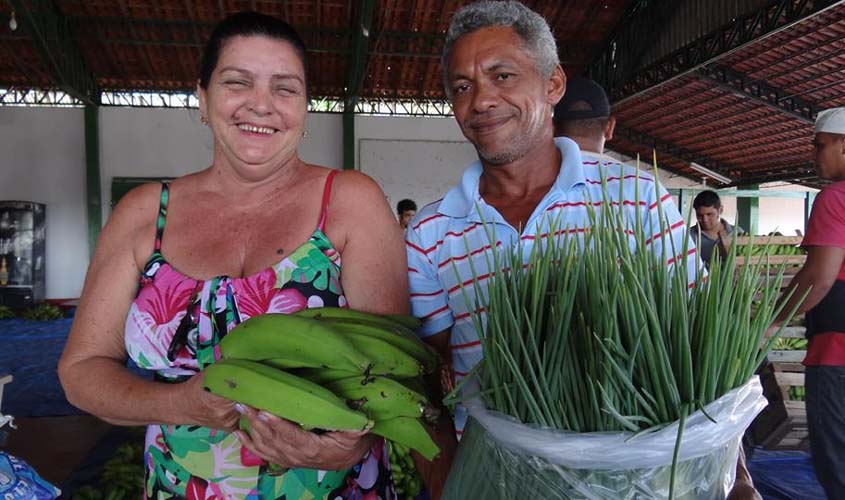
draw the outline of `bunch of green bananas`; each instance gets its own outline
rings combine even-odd
[[[800,246],[790,245],[768,245],[764,243],[760,243],[756,244],[750,244],[750,256],[797,256],[804,255],[804,251]],[[737,250],[737,254],[742,256],[747,255],[746,245],[742,245]]]
[[[798,338],[788,338],[780,337],[776,339],[774,344],[773,349],[778,350],[807,350],[808,341],[806,339]]]
[[[143,493],[142,488],[144,478],[143,441],[121,445],[105,465],[96,485],[85,486],[75,491],[73,495],[73,500],[117,500],[141,497]]]
[[[295,314],[266,314],[252,317],[231,330],[220,342],[221,360],[205,368],[204,388],[215,394],[271,413],[299,424],[307,430],[367,430],[414,450],[431,461],[440,451],[429,435],[423,421],[437,418],[438,412],[420,388],[422,375],[434,371],[438,359],[433,350],[419,340],[412,330],[419,325],[417,318],[405,316],[381,316],[343,308],[306,309]]]
[[[795,401],[805,401],[805,386],[790,386],[789,391],[790,400]]]
[[[418,473],[408,448],[400,444],[391,442],[389,445],[389,455],[394,483],[396,492],[400,499],[413,499],[422,491],[422,480]]]

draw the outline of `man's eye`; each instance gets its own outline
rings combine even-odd
[[[456,93],[461,93],[465,92],[469,90],[469,85],[465,84],[461,84],[454,87],[453,90]]]
[[[504,81],[509,79],[512,75],[513,74],[505,73],[501,73],[497,75],[497,79],[501,81]]]

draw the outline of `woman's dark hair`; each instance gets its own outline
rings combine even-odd
[[[207,89],[212,74],[218,63],[222,48],[229,39],[238,36],[264,36],[290,43],[302,63],[307,75],[307,54],[305,44],[295,30],[286,22],[274,17],[250,11],[245,11],[233,14],[225,18],[216,25],[203,51],[200,67],[199,84],[201,88]]]

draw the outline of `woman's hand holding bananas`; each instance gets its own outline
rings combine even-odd
[[[171,394],[171,405],[174,411],[186,412],[185,421],[206,427],[228,431],[237,429],[240,415],[236,410],[233,401],[216,395],[205,390],[203,384],[205,372],[201,372],[180,384],[175,384],[171,387],[180,389]]]
[[[320,434],[303,430],[299,425],[265,412],[245,406],[241,406],[249,423],[249,432],[237,431],[236,435],[242,444],[252,453],[268,462],[286,468],[308,468],[326,470],[342,470],[350,468],[360,461],[373,443],[374,436],[365,431],[339,431]]]

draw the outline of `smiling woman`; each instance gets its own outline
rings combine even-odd
[[[210,127],[214,140],[213,164],[205,169],[167,183],[147,184],[132,190],[119,202],[103,232],[87,276],[83,295],[58,371],[69,402],[116,425],[148,425],[145,448],[147,473],[146,498],[392,498],[394,494],[384,442],[362,432],[311,433],[275,416],[238,405],[203,390],[204,369],[220,359],[219,341],[233,328],[251,316],[328,306],[344,307],[384,314],[407,312],[408,298],[405,255],[402,235],[379,187],[365,175],[307,164],[298,157],[297,149],[305,130],[307,95],[305,46],[293,28],[278,19],[254,13],[239,13],[223,20],[213,31],[203,56],[198,84],[202,121]],[[125,370],[126,357],[155,375],[155,382],[138,378]],[[280,475],[269,470],[267,463],[279,464],[289,471]],[[237,430],[239,418],[248,420],[249,434]]]

